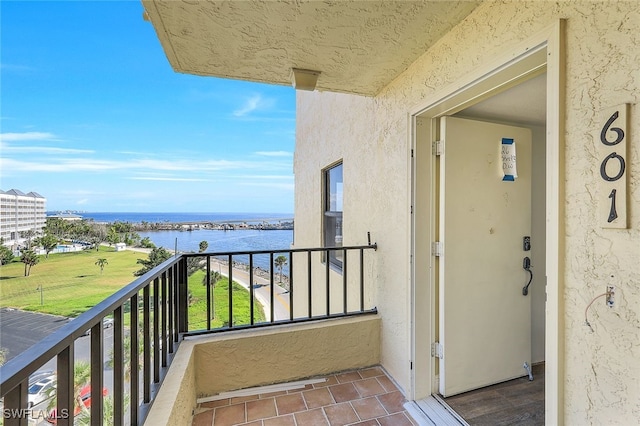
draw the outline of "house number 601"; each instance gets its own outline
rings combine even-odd
[[[600,189],[601,205],[600,212],[603,228],[627,228],[627,222],[626,213],[627,209],[626,192],[626,154],[627,116],[628,104],[620,105],[602,112],[606,120],[600,132],[599,139],[601,143],[600,150],[602,160],[600,166]]]

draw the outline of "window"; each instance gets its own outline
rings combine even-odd
[[[341,247],[343,236],[343,165],[340,163],[328,168],[324,172],[324,247]],[[342,251],[332,251],[329,255],[329,260],[332,265],[340,269],[342,268]]]

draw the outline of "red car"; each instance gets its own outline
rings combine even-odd
[[[88,409],[91,407],[91,388],[90,384],[86,384],[80,391],[80,397],[84,406]],[[57,409],[55,408],[48,414],[47,421],[52,424],[57,424],[57,418],[65,418],[69,417],[63,413],[58,414]],[[74,417],[78,415],[81,412],[82,408],[78,406],[74,411]],[[103,387],[102,395],[103,397],[108,394],[108,390]]]

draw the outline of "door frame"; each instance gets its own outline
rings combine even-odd
[[[547,274],[545,332],[545,423],[563,425],[564,388],[562,378],[564,374],[564,331],[563,280],[565,268],[564,261],[564,208],[561,197],[564,193],[564,105],[565,91],[564,34],[565,20],[558,20],[554,24],[481,67],[454,83],[440,90],[409,111],[411,175],[411,237],[410,241],[411,265],[411,342],[410,399],[419,400],[437,392],[436,363],[432,353],[431,343],[437,340],[437,284],[438,262],[431,252],[431,243],[438,239],[433,198],[437,182],[437,166],[431,153],[431,141],[437,140],[439,131],[437,123],[440,116],[453,114],[546,71],[546,243],[546,270]],[[422,259],[429,259],[428,269]],[[419,186],[416,182],[429,182]]]

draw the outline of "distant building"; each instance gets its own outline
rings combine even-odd
[[[12,189],[8,191],[0,190],[0,236],[3,240],[5,245],[15,248],[26,240],[21,237],[21,233],[28,231],[33,231],[37,234],[40,234],[46,223],[46,198],[35,192],[30,192],[26,194],[16,189]]]
[[[67,221],[79,221],[83,219],[83,216],[68,212],[61,212],[59,213],[47,216],[47,220],[49,218],[56,218]]]

